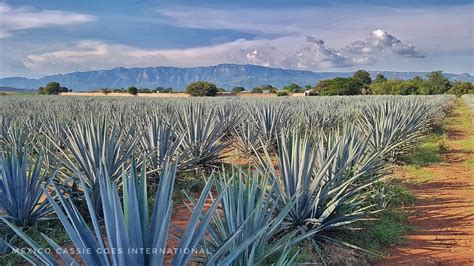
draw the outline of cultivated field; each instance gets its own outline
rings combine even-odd
[[[414,204],[414,199],[398,176],[407,169],[420,146],[445,127],[445,118],[464,101],[453,96],[374,96],[261,98],[239,97],[199,98],[91,97],[0,97],[0,204],[3,214],[0,234],[6,243],[0,246],[4,263],[20,263],[24,260],[40,264],[74,263],[126,265],[163,264],[184,265],[191,262],[209,265],[289,265],[299,262],[339,264],[372,262],[387,254],[387,246],[401,243],[408,231],[403,209]],[[40,252],[45,247],[60,251],[65,248],[70,252]],[[474,109],[473,96],[462,97]],[[27,252],[13,249],[16,247],[33,247]],[[11,248],[19,254],[13,256]]]

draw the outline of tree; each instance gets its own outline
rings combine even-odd
[[[138,89],[136,87],[132,86],[130,88],[129,86],[127,90],[129,94],[136,95],[138,94]]]
[[[382,74],[380,73],[379,72],[376,76],[375,80],[372,82],[383,82],[387,81],[387,78]]]
[[[137,91],[140,93],[151,93],[152,91],[150,89],[146,88],[142,88]]]
[[[167,88],[162,90],[160,93],[172,93],[173,92],[173,88],[169,87]]]
[[[419,90],[420,89],[416,82],[412,80],[404,80],[406,81],[401,81],[397,84],[395,85],[394,89],[394,93],[391,94],[400,95],[416,95],[420,93]]]
[[[365,70],[358,70],[353,74],[352,78],[358,80],[367,88],[372,82],[372,80],[370,76],[370,73]]]
[[[101,92],[106,95],[111,92],[111,90],[107,88],[103,88],[102,87]]]
[[[418,76],[415,76],[411,81],[415,84],[418,89],[418,94],[427,95],[431,93],[430,86],[427,81]]]
[[[373,94],[380,95],[389,95],[394,94],[394,90],[395,86],[399,84],[402,81],[398,80],[386,80],[388,81],[380,82],[373,82],[370,86],[369,88]]]
[[[237,94],[242,92],[246,90],[245,89],[244,87],[237,86],[239,87],[234,87],[232,90],[233,93],[237,93]]]
[[[295,83],[292,83],[288,85],[283,87],[282,89],[285,91],[293,93],[299,93],[303,91],[301,87],[300,85],[299,87],[299,85]]]
[[[174,90],[170,87],[166,88],[162,87],[158,87],[156,88],[151,92],[164,93],[170,93]]]
[[[428,92],[427,90],[426,94],[441,94],[445,93],[450,89],[451,85],[449,79],[448,79],[443,75],[442,71],[434,71],[427,75]]]
[[[278,93],[277,91],[277,96],[288,96],[288,91],[279,91]]]
[[[266,92],[264,91],[271,93],[276,93],[277,88],[276,88],[271,85],[263,85],[259,87],[262,89],[262,92]]]
[[[456,81],[453,85],[449,90],[448,92],[449,94],[453,94],[458,96],[462,96],[464,94],[474,93],[474,87],[472,83],[470,82],[462,82]]]
[[[218,89],[216,85],[212,83],[205,81],[199,81],[188,84],[186,89],[186,93],[191,95],[200,97],[203,96],[215,96],[217,95]]]
[[[251,92],[254,93],[263,93],[263,89],[260,87],[254,87]]]
[[[305,85],[304,89],[306,90],[304,91],[313,90],[313,86],[309,84],[307,84],[308,85]]]
[[[70,90],[66,87],[61,87],[59,83],[57,82],[49,82],[45,87],[41,87],[38,89],[38,93],[40,94],[47,95],[57,95],[60,93],[64,92],[68,92]]]
[[[360,80],[352,78],[343,78],[339,77],[337,78],[325,80],[320,80],[315,89],[316,93],[322,96],[341,95],[357,95],[362,93],[363,84]]]
[[[152,91],[154,92],[158,92],[159,93],[163,91],[164,90],[166,89],[160,86],[156,88],[154,88],[156,89]]]
[[[225,92],[227,91],[223,88],[218,88],[218,92]]]

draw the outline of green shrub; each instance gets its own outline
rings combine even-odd
[[[283,87],[282,89],[285,91],[295,93],[303,92],[303,88],[301,88],[298,84],[294,83],[292,83],[288,85]]]
[[[146,88],[141,88],[143,89],[139,89],[138,92],[141,93],[152,93],[152,91],[150,89]]]
[[[471,82],[455,82],[451,88],[449,89],[448,94],[453,94],[457,96],[461,96],[464,94],[474,93],[474,87]]]
[[[41,87],[38,89],[38,93],[44,95],[58,95],[59,93],[71,91],[69,89],[65,87],[61,87],[59,83],[57,82],[49,82],[45,87]]]
[[[209,82],[203,81],[199,81],[188,84],[186,89],[186,93],[191,95],[192,96],[200,97],[203,96],[216,96],[218,91],[218,89],[215,84]]]
[[[129,87],[127,90],[129,94],[136,95],[138,94],[138,90],[137,88],[132,86],[133,87]]]
[[[319,93],[319,95],[325,96],[342,95],[356,95],[361,94],[362,88],[363,88],[363,84],[360,80],[352,78],[333,78],[335,79],[324,80],[320,81],[316,86],[315,90]]]
[[[288,92],[286,91],[279,91],[278,93],[277,91],[277,96],[288,96]]]
[[[239,93],[245,91],[245,88],[243,87],[234,87],[232,90],[233,93]]]
[[[106,88],[102,88],[100,91],[104,94],[106,94],[106,95],[111,92],[110,89]]]

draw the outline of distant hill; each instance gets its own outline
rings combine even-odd
[[[34,89],[30,89],[16,88],[1,86],[0,87],[0,92],[35,92],[38,90]]]
[[[267,84],[277,87],[281,87],[293,82],[303,86],[307,84],[316,84],[319,80],[337,77],[346,77],[351,76],[353,72],[317,72],[276,68],[253,65],[220,64],[216,66],[182,68],[176,67],[165,67],[127,68],[119,67],[109,70],[102,70],[53,75],[37,79],[30,79],[22,77],[10,77],[0,79],[0,86],[29,89],[36,89],[52,81],[58,82],[62,85],[77,91],[88,91],[103,88],[125,88],[131,86],[142,88],[171,87],[177,90],[183,90],[188,83],[200,80],[210,81],[221,87],[228,88],[239,86],[250,88]],[[428,72],[403,72],[381,71],[370,72],[373,77],[380,72],[390,79],[410,79],[416,76],[425,77]],[[450,80],[467,81],[474,82],[474,77],[466,73],[464,74],[445,74]]]

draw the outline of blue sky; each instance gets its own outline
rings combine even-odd
[[[254,64],[277,67],[318,71],[351,71],[357,69],[405,71],[428,71],[440,69],[446,72],[474,74],[474,5],[471,1],[412,1],[311,1],[307,0],[291,1],[271,0],[263,1],[192,1],[188,0],[158,1],[119,0],[113,1],[87,1],[83,0],[67,1],[0,1],[0,77],[15,76],[38,77],[49,74],[112,68],[119,66],[129,67],[160,66],[195,66],[225,63]]]

